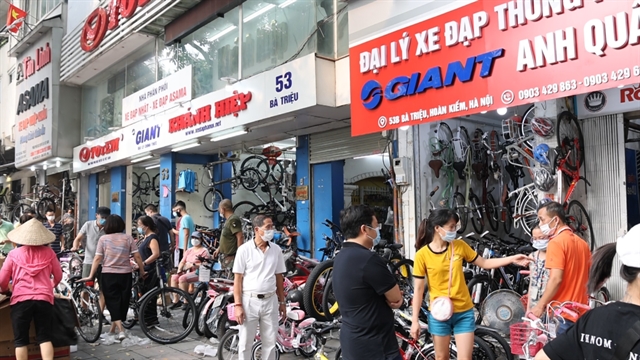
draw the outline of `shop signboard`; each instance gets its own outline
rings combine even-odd
[[[206,94],[178,106],[171,106],[154,115],[150,115],[115,132],[78,147],[74,148],[74,172],[80,172],[126,159],[137,155],[154,151],[158,153],[168,151],[170,147],[193,140],[200,139],[207,141],[216,134],[256,122],[317,105],[316,84],[315,76],[307,76],[316,72],[315,54],[311,54],[277,68],[251,77],[220,90]],[[120,138],[117,146],[105,146],[112,140]]]
[[[133,18],[136,13],[140,12],[139,9],[147,5],[152,0],[109,0],[107,8],[97,7],[86,19],[80,35],[80,41],[82,50],[86,52],[91,52],[99,47],[108,31],[116,31],[122,20]]]
[[[53,77],[52,52],[51,48],[52,40],[51,31],[47,35],[43,36],[32,46],[18,57],[21,81],[17,85],[16,121],[15,162],[17,168],[22,168],[34,163],[42,161],[52,156],[53,106]]]
[[[640,111],[640,83],[599,91],[593,91],[585,94],[577,95],[577,101],[578,117],[581,119],[605,115],[636,111]]]
[[[151,115],[157,114],[170,108],[184,103],[192,99],[192,67],[189,66],[143,89],[138,91],[122,100],[123,125],[125,126],[147,118]]]
[[[640,82],[640,1],[567,0],[549,1],[509,1],[479,0],[454,10],[350,48],[351,122],[354,136],[507,107],[597,91]]]

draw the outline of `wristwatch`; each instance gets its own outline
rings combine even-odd
[[[279,301],[279,304],[281,305],[285,305],[287,304],[283,301]]]

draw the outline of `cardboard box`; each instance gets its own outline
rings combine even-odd
[[[0,343],[0,360],[16,360],[15,353],[15,347],[13,341],[4,341]],[[28,360],[40,360],[41,358],[39,345],[36,344],[35,338],[32,338],[28,347]],[[54,359],[66,358],[68,359],[70,355],[70,349],[69,345],[64,347],[54,348]]]
[[[10,314],[10,299],[4,295],[0,295],[0,342],[10,341],[14,341],[14,336]],[[30,328],[30,333],[29,331],[30,338],[35,338],[35,326],[32,321]]]

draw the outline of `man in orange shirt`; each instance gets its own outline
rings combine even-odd
[[[550,272],[547,285],[537,305],[530,310],[535,316],[540,317],[545,313],[546,306],[551,302],[561,303],[570,301],[588,305],[587,285],[591,260],[591,254],[588,244],[571,230],[566,224],[566,217],[562,205],[556,202],[549,202],[542,205],[538,210],[539,226],[544,235],[550,236],[550,240],[547,248],[546,267]],[[557,335],[566,332],[574,323],[577,319],[563,314],[565,321],[558,326]],[[532,293],[538,289],[531,289]]]

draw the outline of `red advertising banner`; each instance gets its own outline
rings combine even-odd
[[[590,92],[640,82],[640,0],[519,0],[513,1],[479,0],[466,6],[353,47],[350,52],[352,136],[360,135],[485,111]]]

